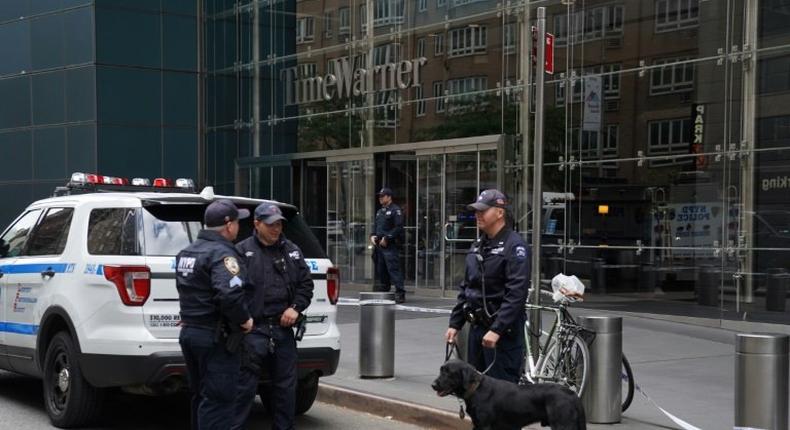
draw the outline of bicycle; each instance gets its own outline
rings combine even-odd
[[[554,320],[548,332],[544,331],[537,333],[531,330],[528,317],[524,326],[526,348],[525,366],[521,383],[551,382],[566,386],[581,396],[587,382],[590,355],[588,345],[594,340],[595,334],[577,324],[567,309],[569,305],[577,300],[572,297],[564,296],[561,300],[551,305],[534,305],[528,302],[525,310],[535,310],[554,313]],[[622,390],[622,411],[627,410],[633,398],[634,390],[634,380],[630,364],[623,353],[621,369]],[[538,338],[537,360],[533,353],[531,337]],[[541,294],[554,298],[550,291],[540,290]],[[529,294],[533,294],[533,289],[529,289]]]

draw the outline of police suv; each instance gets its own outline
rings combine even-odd
[[[74,427],[89,424],[100,412],[104,388],[119,387],[128,392],[152,395],[176,393],[186,387],[185,366],[179,344],[179,304],[175,281],[175,255],[197,237],[205,207],[215,199],[228,198],[238,206],[253,210],[262,200],[229,196],[215,196],[210,186],[196,194],[192,180],[127,179],[75,172],[67,186],[57,188],[54,197],[35,202],[25,209],[0,235],[0,369],[42,378],[46,411],[55,427]],[[301,248],[314,280],[314,297],[307,311],[307,331],[299,346],[297,413],[305,413],[315,400],[319,377],[335,373],[340,353],[339,332],[335,322],[339,285],[339,274],[294,206],[278,203],[288,221],[283,233]],[[239,240],[248,237],[253,230],[251,218],[242,221]],[[264,377],[259,392],[266,405],[268,391]]]

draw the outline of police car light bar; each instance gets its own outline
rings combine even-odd
[[[132,186],[151,186],[151,181],[147,178],[133,178],[131,182]]]
[[[152,181],[147,178],[136,177],[130,180],[126,178],[100,175],[92,173],[74,172],[68,185],[72,187],[84,187],[88,186],[93,187],[108,185],[115,186],[151,187],[160,188],[169,188],[173,189],[178,188],[193,191],[195,187],[194,180],[187,178],[179,178],[175,180],[164,178],[157,178]]]

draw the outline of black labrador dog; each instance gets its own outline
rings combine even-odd
[[[520,428],[530,424],[540,422],[543,426],[547,425],[553,430],[586,430],[586,422],[584,410],[580,399],[568,388],[555,384],[531,384],[521,386],[513,383],[492,378],[482,374],[469,364],[460,360],[452,359],[441,365],[440,374],[431,385],[439,396],[453,395],[464,400],[475,429],[490,430]]]

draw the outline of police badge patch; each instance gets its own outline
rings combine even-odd
[[[229,256],[224,258],[224,264],[226,268],[231,274],[235,276],[236,275],[240,272],[240,268],[238,262],[235,257],[234,257]]]
[[[517,246],[515,250],[515,254],[517,258],[522,259],[526,258],[526,250],[524,246]]]

